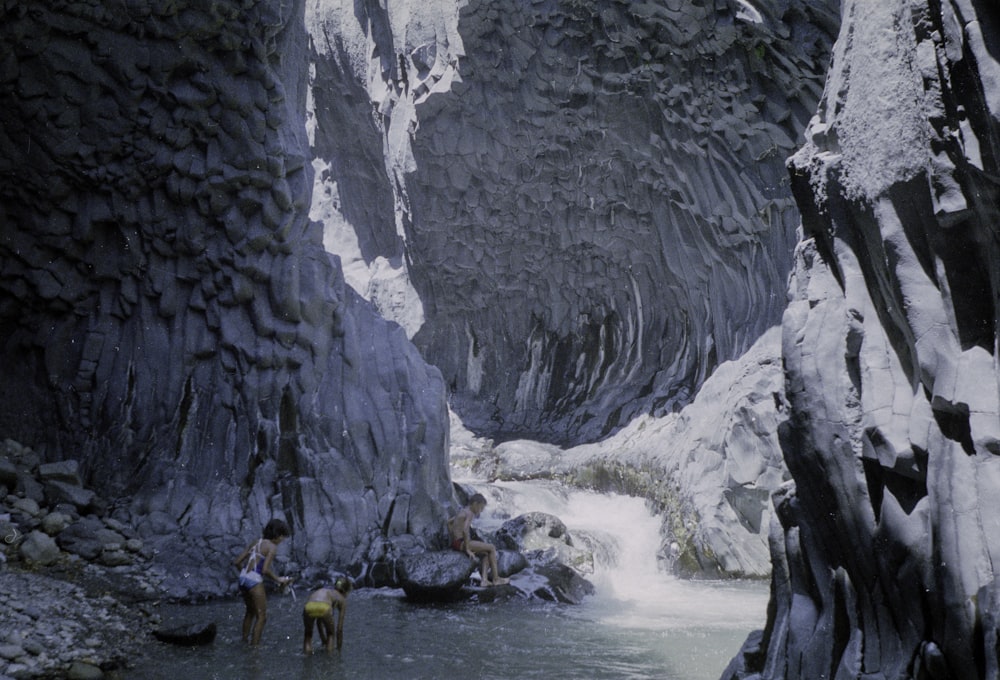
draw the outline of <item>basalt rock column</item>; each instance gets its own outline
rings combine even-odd
[[[468,425],[498,437],[523,436],[561,443],[580,443],[608,435],[641,413],[664,414],[686,405],[716,365],[739,356],[780,317],[798,219],[783,166],[817,101],[836,22],[833,3],[640,3],[605,0],[589,2],[491,2],[469,2],[458,23],[467,55],[460,63],[461,82],[418,106],[414,148],[415,169],[406,181],[411,208],[407,234],[413,279],[422,296],[427,320],[414,340],[431,362],[440,367],[455,396],[453,404]]]
[[[228,557],[234,535],[252,536],[271,515],[284,516],[294,526],[293,555],[308,561],[350,561],[400,533],[435,534],[443,520],[441,503],[450,498],[446,461],[447,419],[441,375],[423,362],[397,325],[386,322],[344,285],[338,262],[322,248],[320,231],[308,218],[312,181],[304,122],[308,63],[302,1],[138,2],[121,3],[6,3],[0,7],[0,369],[3,375],[0,427],[6,435],[31,444],[49,459],[77,458],[84,475],[107,499],[125,498],[147,532],[172,531],[175,522],[194,543],[174,559],[190,564]]]
[[[315,47],[316,154],[326,163],[345,156],[339,129],[344,120],[360,122],[364,139],[383,136],[384,171],[368,155],[350,157],[367,179],[343,178],[329,165],[341,214],[354,227],[360,257],[370,264],[380,256],[403,264],[423,306],[423,321],[413,339],[427,359],[442,370],[455,408],[472,430],[497,438],[524,437],[575,444],[607,436],[640,413],[665,414],[685,405],[716,366],[739,355],[780,318],[798,218],[784,166],[817,104],[838,20],[835,2],[726,2],[640,3],[618,0],[383,3],[325,1],[317,4],[308,23]],[[396,214],[395,236],[375,214],[392,209]],[[350,93],[347,100],[331,99],[330,92]]]
[[[1000,491],[1000,408],[997,354],[1000,256],[996,227],[1000,218],[1000,63],[997,49],[1000,15],[993,4],[970,2],[915,3],[851,0],[843,4],[843,23],[823,101],[811,125],[806,146],[790,161],[793,185],[803,215],[804,239],[799,246],[784,323],[783,349],[791,414],[783,446],[792,481],[774,498],[777,519],[770,537],[774,569],[771,615],[760,647],[741,659],[745,669],[732,677],[783,678],[997,678],[1000,533],[995,507]]]

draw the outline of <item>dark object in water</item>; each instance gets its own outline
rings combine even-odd
[[[163,642],[183,646],[198,646],[210,644],[214,641],[217,631],[216,624],[212,622],[207,624],[192,624],[165,629],[154,630],[153,634],[156,639]]]

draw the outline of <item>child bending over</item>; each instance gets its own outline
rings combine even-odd
[[[312,654],[313,625],[316,624],[321,642],[328,651],[332,651],[335,637],[337,650],[341,649],[343,641],[343,629],[346,610],[346,598],[353,588],[351,581],[345,577],[338,577],[332,589],[324,587],[316,590],[309,595],[303,609],[304,639],[303,650],[304,654]],[[334,621],[333,611],[338,609],[338,619]]]

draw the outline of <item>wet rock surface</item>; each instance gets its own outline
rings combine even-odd
[[[478,565],[465,554],[454,550],[430,552],[403,557],[397,564],[397,572],[400,583],[408,598],[415,601],[426,602],[431,601],[444,602],[457,600],[461,597],[463,588]]]
[[[422,602],[450,602],[462,599],[491,602],[501,599],[525,598],[579,605],[587,595],[593,595],[596,589],[585,577],[594,571],[594,546],[574,547],[574,539],[557,516],[534,511],[506,520],[495,532],[474,532],[474,539],[490,543],[496,548],[499,576],[510,579],[510,583],[497,586],[483,586],[480,575],[480,559],[471,559],[463,552],[448,550],[417,553],[403,557],[397,562],[396,573],[399,585],[411,600]]]

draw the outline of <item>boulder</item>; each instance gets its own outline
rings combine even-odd
[[[83,661],[74,661],[67,672],[66,677],[70,680],[101,680],[106,677],[100,667]]]
[[[582,577],[573,569],[566,565],[553,563],[534,567],[534,573],[544,579],[546,583],[536,586],[532,593],[534,597],[544,600],[570,604],[581,604],[586,596],[595,594],[596,590],[592,583]]]
[[[503,585],[482,587],[469,587],[463,588],[463,595],[470,600],[483,604],[524,598],[524,594],[518,587],[508,584]]]
[[[20,469],[17,475],[17,482],[15,486],[15,490],[24,497],[32,499],[39,503],[45,502],[45,493],[43,485],[37,481],[33,475]]]
[[[87,516],[72,524],[58,534],[56,540],[62,549],[89,560],[93,560],[99,557],[107,546],[115,545],[120,546],[124,545],[126,539],[118,533],[107,528],[101,520],[92,516]]]
[[[82,486],[82,482],[79,474],[79,463],[75,460],[66,460],[49,463],[41,464],[38,469],[38,477],[42,482],[57,481],[76,486]]]
[[[397,579],[409,599],[422,602],[448,602],[461,599],[463,586],[467,584],[478,563],[463,553],[451,550],[411,554],[398,560],[396,566]]]
[[[159,641],[180,646],[201,646],[213,643],[217,633],[217,627],[215,622],[206,623],[194,623],[153,630],[153,636]]]
[[[0,457],[0,485],[5,486],[9,489],[16,486],[18,475],[17,467],[10,461]]]
[[[526,556],[519,551],[509,550],[498,550],[498,569],[502,577],[509,577],[520,572],[529,567],[529,562]]]
[[[10,502],[10,506],[12,510],[28,517],[36,517],[40,512],[40,507],[37,501],[31,498],[23,497],[19,497]]]
[[[41,521],[41,529],[47,534],[51,536],[55,536],[67,528],[71,522],[71,518],[67,515],[61,512],[50,512],[43,517]]]
[[[53,506],[63,503],[70,504],[79,511],[85,511],[93,505],[96,499],[96,495],[93,491],[77,485],[58,480],[49,480],[44,485],[44,497],[46,502]]]
[[[127,565],[133,562],[132,556],[127,552],[121,549],[112,547],[110,548],[104,548],[98,558],[98,562],[103,565],[111,567]]]
[[[497,543],[504,548],[518,550],[532,550],[549,547],[554,544],[572,545],[572,541],[567,532],[565,524],[556,516],[541,512],[530,512],[518,516],[505,522],[496,533]]]
[[[563,522],[556,516],[541,512],[529,512],[521,515],[505,522],[495,534],[495,540],[500,547],[525,553],[529,562],[536,563],[545,563],[556,562],[568,565],[584,573],[591,573],[593,569],[593,555],[591,551],[576,547]]]
[[[61,553],[56,541],[42,531],[32,531],[25,538],[20,547],[20,555],[28,564],[46,566],[55,563],[59,558]]]

